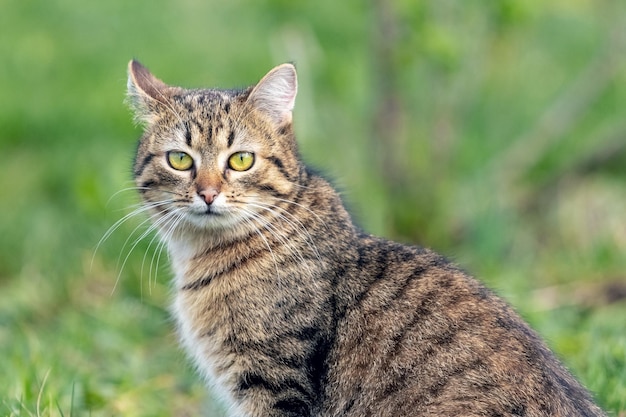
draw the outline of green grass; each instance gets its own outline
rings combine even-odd
[[[299,71],[300,90],[295,114],[296,128],[304,157],[335,179],[360,224],[369,231],[395,239],[430,246],[450,256],[506,297],[539,331],[612,416],[626,413],[626,302],[606,303],[602,288],[626,284],[626,159],[624,109],[626,105],[626,46],[621,32],[626,23],[626,3],[616,0],[601,3],[561,1],[391,2],[392,32],[377,31],[380,12],[354,1],[287,2],[282,0],[218,2],[80,2],[76,0],[29,1],[4,0],[0,18],[0,180],[0,416],[190,416],[209,406],[218,411],[179,349],[168,313],[170,272],[163,256],[154,272],[156,242],[149,237],[130,250],[144,219],[129,220],[95,250],[104,233],[138,201],[132,192],[115,193],[129,186],[132,156],[139,133],[123,103],[127,60],[137,57],[165,81],[190,86],[244,86],[254,82],[275,64],[295,60]],[[397,118],[381,117],[386,98],[395,102]]]

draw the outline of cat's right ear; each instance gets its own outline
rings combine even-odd
[[[248,102],[258,109],[269,115],[276,125],[281,125],[291,122],[294,105],[297,92],[297,76],[295,67],[291,64],[282,64],[271,70],[253,89],[248,98]]]
[[[160,106],[168,104],[168,91],[170,87],[151,74],[148,69],[135,60],[131,60],[128,65],[127,100],[138,122],[151,123]]]

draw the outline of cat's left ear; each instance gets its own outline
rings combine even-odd
[[[294,105],[297,92],[297,74],[294,65],[290,64],[283,64],[274,68],[262,78],[260,82],[254,87],[248,98],[248,102],[258,109],[268,114],[277,125],[282,125],[291,122]]]
[[[149,123],[151,122],[159,106],[164,104],[167,105],[168,95],[170,87],[150,73],[148,69],[135,60],[131,60],[128,65],[128,73],[127,92],[128,102],[135,115],[138,120]]]

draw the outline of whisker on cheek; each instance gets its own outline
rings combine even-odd
[[[306,227],[298,217],[290,213],[283,208],[278,206],[269,204],[265,205],[261,204],[258,206],[273,213],[283,221],[287,223],[300,233],[303,240],[313,252],[317,259],[322,263],[322,258],[316,245],[313,237]]]
[[[131,207],[135,207],[131,212],[125,215],[111,226],[107,230],[99,241],[94,249],[91,262],[91,267],[93,267],[93,263],[95,259],[96,254],[100,247],[106,240],[110,238],[113,233],[117,230],[126,222],[130,219],[153,209],[171,204],[172,200],[164,200],[166,201],[161,201],[147,204],[145,203],[140,204],[131,206]],[[144,224],[151,219],[149,219],[140,224]]]

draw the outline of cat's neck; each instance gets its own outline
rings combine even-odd
[[[293,198],[291,204],[275,210],[278,214],[272,220],[271,225],[252,230],[238,229],[203,229],[190,225],[184,226],[171,233],[166,240],[176,276],[176,284],[180,287],[187,286],[214,273],[227,269],[236,264],[243,264],[246,260],[264,253],[270,259],[272,265],[285,261],[294,261],[293,257],[309,256],[325,263],[332,258],[335,251],[339,251],[345,254],[346,245],[354,245],[356,232],[349,215],[345,210],[338,195],[324,179],[314,176]]]
[[[177,287],[182,287],[202,277],[206,270],[213,270],[220,269],[220,265],[230,261],[235,257],[246,256],[240,249],[246,247],[245,234],[218,230],[202,229],[192,225],[185,225],[174,231],[167,237],[166,241],[173,268],[176,274],[175,278]]]
[[[234,231],[210,229],[204,229],[194,225],[186,224],[180,226],[169,234],[165,240],[167,243],[170,254],[174,259],[179,259],[185,261],[198,257],[217,249],[230,246],[246,237],[247,233],[239,231]]]

